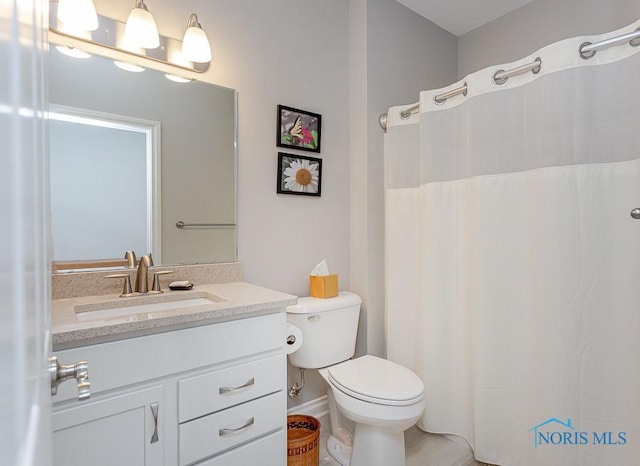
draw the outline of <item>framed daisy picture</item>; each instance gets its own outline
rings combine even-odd
[[[321,131],[321,115],[314,113],[281,105],[278,105],[277,144],[278,147],[292,148],[320,153]]]
[[[321,196],[322,160],[318,158],[308,157],[298,155],[283,153],[278,153],[277,193],[316,196]]]

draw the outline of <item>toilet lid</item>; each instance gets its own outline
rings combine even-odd
[[[328,368],[329,378],[336,388],[360,400],[386,405],[409,405],[418,402],[423,396],[424,386],[419,377],[407,368],[393,362],[370,355],[366,355],[355,359],[344,362]]]

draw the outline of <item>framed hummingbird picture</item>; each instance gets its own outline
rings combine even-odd
[[[322,115],[281,105],[278,105],[277,132],[277,147],[291,148],[319,153],[321,145],[321,125]]]

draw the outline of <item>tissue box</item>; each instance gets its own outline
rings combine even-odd
[[[310,276],[310,296],[318,298],[330,298],[338,296],[338,274],[330,274],[332,275],[318,276]]]

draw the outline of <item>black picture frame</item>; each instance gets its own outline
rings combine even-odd
[[[277,193],[282,194],[290,194],[312,196],[321,196],[322,170],[322,159],[294,154],[279,152],[278,155],[277,178]],[[314,183],[314,178],[317,178],[317,183]],[[306,173],[299,173],[302,169]]]
[[[319,114],[282,105],[277,105],[277,130],[276,143],[277,147],[289,148],[313,152],[320,153],[321,149],[321,136],[322,116]]]

